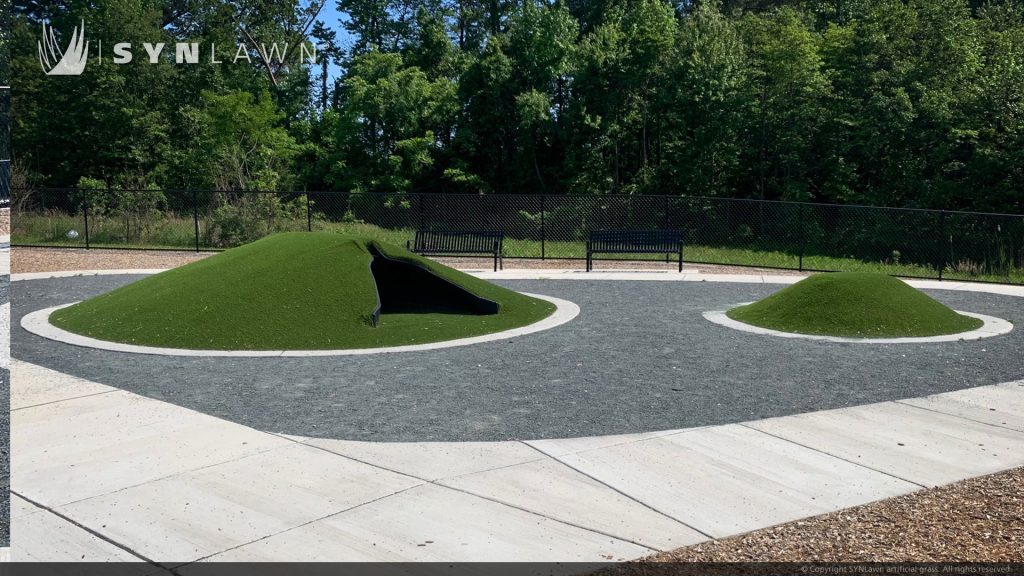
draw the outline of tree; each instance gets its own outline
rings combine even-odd
[[[320,69],[319,73],[320,87],[319,96],[317,104],[321,114],[325,112],[332,99],[329,90],[329,68],[332,62],[338,61],[344,53],[337,42],[337,32],[327,28],[322,21],[318,21],[314,25],[310,36],[317,41],[317,50]]]
[[[350,51],[353,57],[368,53],[374,50],[396,50],[400,40],[399,32],[401,28],[400,24],[394,17],[395,0],[337,0],[337,10],[346,14],[346,19],[342,21],[343,27],[356,39]]]
[[[59,0],[16,3],[1,37],[11,48],[13,151],[20,180],[30,185],[72,186],[84,176],[111,186],[324,189],[407,192],[626,194],[657,193],[1024,212],[1024,5],[1021,0],[337,0],[341,21],[317,20],[322,0],[168,0]],[[59,40],[84,18],[96,45],[84,74],[74,77],[47,76],[41,71],[35,47],[42,22],[53,23]],[[173,42],[198,43],[205,55],[197,65],[173,64]],[[137,57],[129,65],[110,62],[111,42],[131,42]],[[318,65],[297,60],[298,41],[318,42]],[[290,46],[285,64],[264,57],[260,43]],[[159,63],[151,65],[141,47],[143,42],[166,44]],[[223,65],[208,63],[204,51],[213,44]],[[231,62],[238,42],[251,61]],[[95,57],[100,38],[106,48],[103,62]],[[332,83],[332,58],[343,70]]]
[[[666,118],[662,125],[664,143],[659,149],[660,166],[659,181],[667,192],[707,196],[733,196],[740,187],[737,182],[747,169],[740,161],[745,147],[749,149],[749,141],[744,142],[744,136],[748,136],[752,99],[749,64],[744,44],[734,22],[725,17],[713,4],[704,4],[681,23],[673,56],[674,65],[666,82],[671,88],[663,94]]]
[[[579,64],[573,84],[580,97],[574,104],[575,141],[572,147],[583,151],[571,164],[570,172],[576,174],[573,189],[588,192],[652,192],[654,166],[660,153],[662,110],[658,108],[659,92],[666,84],[669,64],[676,40],[677,23],[671,6],[659,0],[638,0],[623,7],[613,8],[602,25],[585,38],[580,49]]]
[[[964,174],[965,185],[975,189],[976,195],[972,202],[964,202],[963,206],[986,211],[1005,211],[1024,215],[1024,25],[1024,5],[1005,3],[985,6],[979,14],[980,57],[982,64],[977,83],[978,95],[970,112],[975,136],[975,152]]]
[[[787,7],[758,15],[747,15],[742,26],[751,58],[750,65],[750,78],[754,99],[751,103],[751,117],[754,121],[750,131],[755,141],[748,149],[758,153],[750,161],[756,167],[756,187],[761,198],[806,201],[816,196],[821,177],[822,163],[829,159],[821,157],[823,132],[828,129],[828,100],[832,89],[824,68],[820,36],[796,10]]]
[[[345,105],[338,124],[338,141],[341,154],[332,171],[334,183],[344,189],[375,192],[404,192],[413,190],[434,164],[434,157],[440,144],[438,133],[450,124],[456,109],[455,86],[445,78],[432,80],[416,66],[405,67],[400,54],[371,52],[354,58],[345,80]]]
[[[202,96],[205,104],[203,124],[206,128],[202,146],[197,149],[196,163],[205,163],[208,183],[219,190],[268,190],[289,189],[291,185],[291,160],[298,152],[296,142],[281,125],[283,115],[276,109],[268,90],[254,96],[246,91],[221,94],[205,91]]]

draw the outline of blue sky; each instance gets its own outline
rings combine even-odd
[[[341,23],[342,13],[337,10],[337,5],[335,0],[327,0],[318,17],[327,27],[337,32],[338,41],[341,47],[347,52],[352,44],[353,40],[350,34],[342,27]],[[332,63],[329,69],[330,77],[333,79],[338,77],[341,73],[341,68],[336,63]]]

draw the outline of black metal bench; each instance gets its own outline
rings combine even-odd
[[[587,250],[586,271],[591,271],[593,267],[593,255],[597,253],[644,253],[665,254],[666,263],[670,261],[670,254],[678,253],[679,271],[682,272],[683,264],[683,233],[679,230],[596,230],[590,231],[586,246]]]
[[[416,232],[415,241],[407,241],[407,250],[423,255],[455,255],[488,254],[492,255],[494,259],[494,270],[503,269],[503,233],[490,231],[420,231]]]

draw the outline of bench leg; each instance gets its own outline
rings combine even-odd
[[[680,246],[679,253],[679,264],[678,271],[681,273],[683,270],[683,250],[682,246]]]
[[[496,272],[498,271],[498,263],[499,257],[497,253],[495,253],[494,258],[493,271]]]

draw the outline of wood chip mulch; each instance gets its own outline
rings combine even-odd
[[[604,570],[601,574],[666,574],[664,563],[697,562],[808,562],[829,563],[872,562],[1024,562],[1024,467],[984,476],[756,531],[730,538],[708,542],[661,553]]]
[[[212,255],[207,252],[148,251],[95,249],[91,250],[64,248],[37,248],[13,247],[10,255],[12,272],[16,273],[111,269],[160,269],[177,267]]]
[[[143,269],[172,268],[215,254],[208,252],[137,250],[15,247],[12,251],[11,260],[12,271],[16,273],[111,269]],[[561,260],[511,259],[507,258],[504,263],[507,270],[538,269],[584,269],[584,260]],[[685,264],[685,270],[711,274],[747,274],[800,275],[800,272],[787,270],[772,270],[731,266]],[[676,271],[677,265],[650,261],[601,261],[594,266],[598,270],[655,270]],[[458,268],[490,270],[493,260],[485,258],[443,258],[435,258],[444,264]]]

